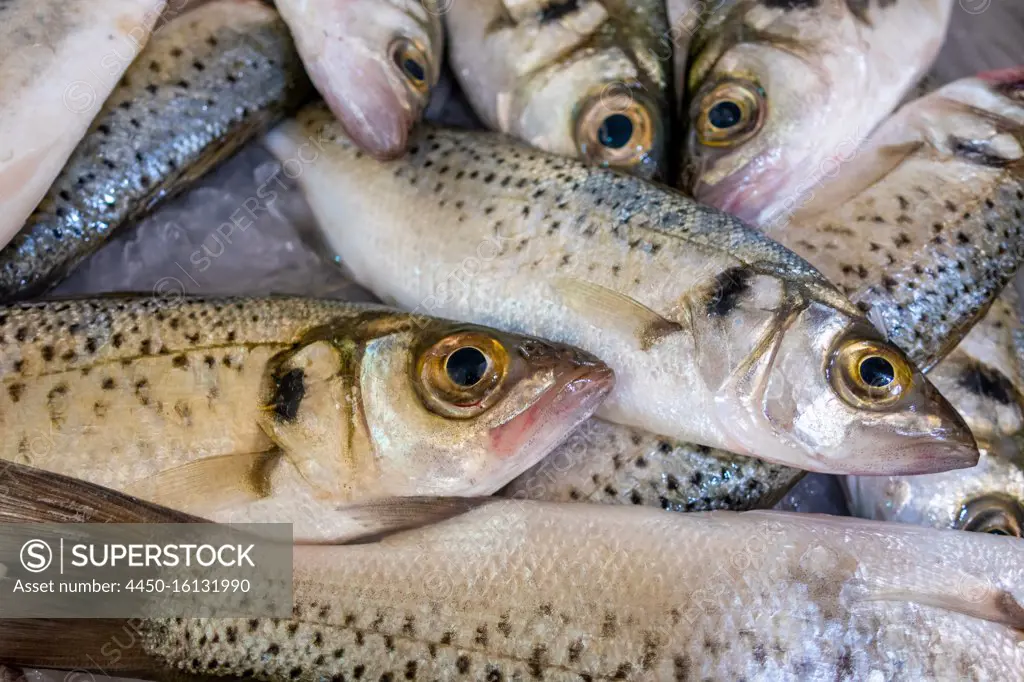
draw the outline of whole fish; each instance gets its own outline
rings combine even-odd
[[[342,532],[330,517],[339,504],[394,495],[489,495],[537,461],[594,410],[613,384],[612,371],[591,356],[564,345],[393,311],[382,307],[293,298],[221,299],[109,297],[0,306],[0,458],[86,479],[214,520],[292,522],[297,537],[319,537]]]
[[[672,511],[746,510],[771,507],[804,476],[805,471],[704,446],[667,439],[637,429],[593,418],[584,423],[539,463],[515,479],[500,492],[504,497],[557,502],[588,502],[653,506]]]
[[[450,0],[275,0],[276,7],[287,24],[312,81],[353,140],[365,151],[380,158],[396,157],[404,152],[409,131],[419,119],[439,78],[443,53],[443,35],[441,16]]]
[[[216,0],[177,17],[160,28],[117,86],[50,190],[15,239],[0,254],[0,300],[20,299],[40,294],[63,278],[78,262],[94,251],[116,230],[151,210],[159,201],[178,192],[292,108],[298,107],[312,91],[284,24],[273,10],[257,0]]]
[[[0,198],[0,249],[12,239],[49,188],[89,126],[104,100],[144,45],[167,0],[9,0],[0,4],[0,42],[4,47],[0,60]]]
[[[956,81],[900,109],[843,165],[837,165],[831,174],[817,178],[821,185],[792,216],[763,226],[764,232],[809,260],[925,371],[929,370],[957,344],[1013,276],[1024,256],[1024,105],[1024,69],[1014,69]]]
[[[432,679],[577,681],[582,680],[826,680],[951,679],[1016,680],[1024,677],[1024,647],[1018,646],[1024,619],[1024,546],[1018,540],[865,521],[769,512],[670,514],[650,509],[496,500],[492,498],[454,510],[449,499],[438,502],[449,518],[362,544],[293,548],[293,608],[290,617],[0,621],[0,659],[5,663],[135,673],[147,678],[169,672],[299,681]],[[12,499],[0,499],[0,519],[10,522],[63,520],[73,515],[87,520],[182,522],[181,515],[74,480],[12,466],[8,481]],[[408,502],[375,504],[377,515],[408,521]],[[422,500],[413,509],[425,513]]]
[[[311,106],[268,136],[268,144],[290,176],[297,176],[329,243],[360,284],[397,305],[559,340],[584,348],[605,360],[616,371],[617,387],[598,413],[612,421],[671,437],[811,470],[866,473],[921,473],[973,465],[978,455],[965,424],[897,348],[883,342],[865,318],[806,262],[725,214],[641,179],[537,151],[499,134],[421,128],[404,159],[385,164],[363,156],[322,106]]]
[[[476,112],[490,128],[509,133],[541,149],[562,155],[582,158],[598,164],[619,167],[644,177],[663,176],[666,169],[666,142],[670,126],[668,58],[672,55],[664,4],[658,0],[459,0],[443,15],[451,38],[450,55],[453,69]]]
[[[813,3],[784,0],[723,0],[708,3],[690,47],[690,58],[685,78],[689,104],[688,131],[683,154],[684,185],[698,200],[736,215],[757,226],[771,220],[789,201],[796,201],[814,186],[809,179],[823,166],[853,152],[927,71],[943,42],[954,0],[899,0],[895,2],[868,2],[864,0],[821,0]]]

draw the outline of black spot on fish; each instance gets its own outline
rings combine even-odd
[[[689,656],[685,655],[679,655],[674,657],[673,662],[673,670],[675,682],[687,682],[692,679],[691,676],[691,662]]]
[[[959,378],[958,383],[967,390],[977,395],[990,398],[1004,405],[1012,404],[1016,391],[1009,379],[996,370],[978,363],[964,369]]]
[[[462,655],[457,658],[456,663],[456,668],[459,673],[464,675],[468,673],[470,668],[470,662],[469,657],[465,655]]]
[[[722,317],[726,316],[735,309],[742,295],[749,290],[753,274],[749,269],[742,266],[738,266],[729,269],[716,276],[706,304],[706,311],[708,315]]]
[[[531,676],[535,679],[543,679],[543,672],[547,650],[546,646],[541,644],[536,646],[533,650],[528,661],[528,665]]]
[[[541,11],[539,19],[541,23],[544,23],[556,21],[579,10],[579,5],[578,0],[566,0],[563,2],[555,2],[547,6]]]

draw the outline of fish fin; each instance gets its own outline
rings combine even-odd
[[[344,513],[363,528],[363,532],[348,537],[340,544],[365,544],[375,542],[396,534],[429,526],[454,518],[488,504],[503,501],[494,497],[451,497],[415,496],[388,498],[338,507],[337,511]],[[305,542],[295,544],[339,544],[335,542]]]
[[[0,523],[206,523],[204,519],[138,499],[126,494],[80,480],[27,466],[8,463],[0,472]]]
[[[1016,594],[1009,590],[996,588],[984,580],[965,575],[958,581],[957,588],[949,593],[941,592],[903,590],[881,591],[862,597],[863,601],[875,602],[880,601],[903,601],[942,609],[1009,626],[1020,630],[1024,629],[1024,595]]]
[[[270,475],[281,458],[281,450],[274,449],[252,453],[235,453],[205,458],[172,468],[126,486],[126,493],[158,504],[199,514],[207,514],[225,507],[250,503],[270,496]]]
[[[99,672],[119,675],[149,677],[161,668],[159,662],[141,649],[137,619],[0,619],[0,660],[4,665]],[[117,658],[112,661],[110,656],[101,656],[100,652],[112,649],[111,642],[132,642],[127,647],[116,646]]]
[[[630,297],[600,285],[573,278],[557,278],[552,284],[568,307],[585,316],[595,326],[616,329],[624,333],[634,335],[642,350],[648,350],[664,337],[681,331],[685,328],[679,323],[668,319]]]

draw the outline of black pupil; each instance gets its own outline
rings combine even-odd
[[[740,107],[735,102],[729,101],[722,101],[715,104],[710,110],[708,114],[709,121],[712,126],[721,129],[727,129],[735,126],[742,120],[742,112]]]
[[[405,73],[415,80],[422,82],[425,78],[425,68],[417,61],[410,57],[404,57],[401,62],[401,66]]]
[[[465,347],[457,350],[449,355],[445,365],[446,372],[453,383],[461,387],[470,387],[480,382],[487,369],[487,358],[479,349],[472,347]]]
[[[891,363],[887,360],[878,356],[873,356],[867,358],[861,362],[859,370],[863,381],[870,386],[880,388],[888,386],[894,380],[895,372]]]
[[[601,144],[608,148],[617,149],[624,147],[629,142],[633,135],[633,123],[625,114],[612,114],[604,119],[601,126],[598,131],[598,139]]]

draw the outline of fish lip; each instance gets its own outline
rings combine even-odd
[[[779,168],[771,168],[758,171],[754,180],[748,178],[749,170],[757,165],[761,155],[752,159],[714,185],[698,181],[693,188],[693,196],[700,202],[731,214],[752,225],[759,226],[765,219],[769,208],[779,203],[778,195],[786,185],[789,174],[786,170]],[[799,207],[801,197],[796,198],[794,208]]]

